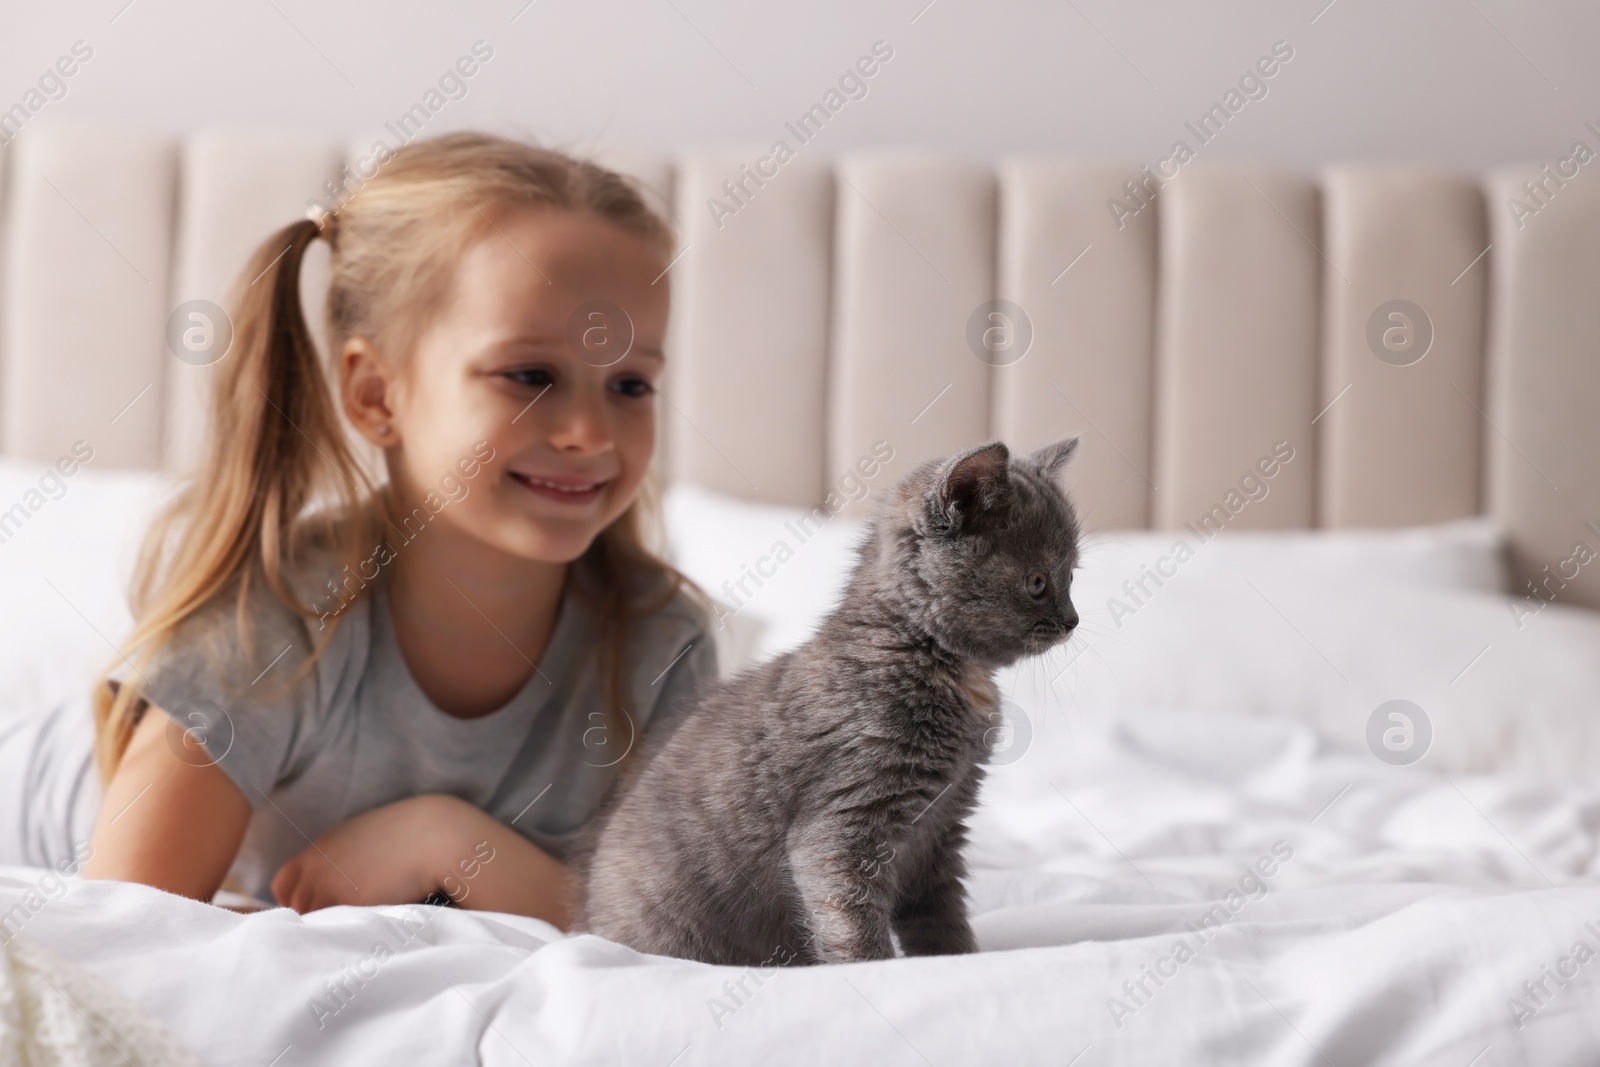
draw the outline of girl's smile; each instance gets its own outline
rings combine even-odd
[[[610,484],[610,479],[597,480],[590,478],[540,475],[514,470],[508,470],[508,475],[519,484],[542,497],[567,505],[580,505],[593,503],[599,499],[605,487]]]

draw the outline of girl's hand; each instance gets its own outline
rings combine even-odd
[[[512,829],[471,804],[449,795],[433,794],[409,798],[363,813],[335,827],[285,864],[275,876],[271,888],[280,902],[302,913],[337,904],[374,905],[415,903],[441,888],[459,907],[517,913],[543,919],[564,928],[569,924],[571,883],[565,867]]]
[[[422,795],[395,802],[360,814],[332,828],[282,866],[271,883],[277,901],[302,913],[338,904],[385,905],[418,902],[439,887],[442,874],[439,855],[441,840],[449,834],[446,824],[453,813],[444,796]]]

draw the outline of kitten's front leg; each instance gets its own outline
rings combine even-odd
[[[950,955],[976,952],[977,946],[969,918],[963,879],[966,872],[962,851],[965,841],[964,811],[958,811],[938,833],[930,844],[925,861],[908,874],[892,916],[893,926],[907,955]]]
[[[892,849],[882,840],[873,841],[869,834],[823,825],[819,822],[791,834],[789,849],[790,869],[800,896],[801,924],[811,935],[811,948],[819,963],[846,962],[894,958],[894,951],[890,933],[890,914],[893,903],[886,863],[893,857]]]

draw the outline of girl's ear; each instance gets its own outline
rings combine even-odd
[[[394,414],[390,404],[393,394],[393,370],[368,338],[355,337],[346,341],[340,357],[340,392],[344,411],[365,439],[382,449],[399,443],[399,434],[394,422]]]

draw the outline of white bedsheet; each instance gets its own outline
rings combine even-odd
[[[336,908],[302,917],[283,909],[244,917],[133,885],[82,883],[33,911],[40,872],[0,867],[0,915],[29,908],[20,932],[132,994],[208,1063],[250,1065],[424,1063],[622,1063],[654,1065],[743,1062],[1137,1064],[1591,1064],[1600,1058],[1600,961],[1573,957],[1576,942],[1600,952],[1600,791],[1498,777],[1445,778],[1330,749],[1307,729],[1278,720],[1201,713],[1127,714],[1103,721],[1036,709],[1026,753],[994,770],[974,827],[972,895],[981,954],[783,971],[766,975],[643,956],[592,937],[565,937],[539,921],[442,909]],[[1280,842],[1271,877],[1240,882]],[[1222,901],[1204,938],[1185,928]],[[1543,981],[1547,992],[1533,1000],[1523,983]],[[1173,948],[1183,938],[1194,955],[1180,962]],[[1547,973],[1573,972],[1559,987]]]

